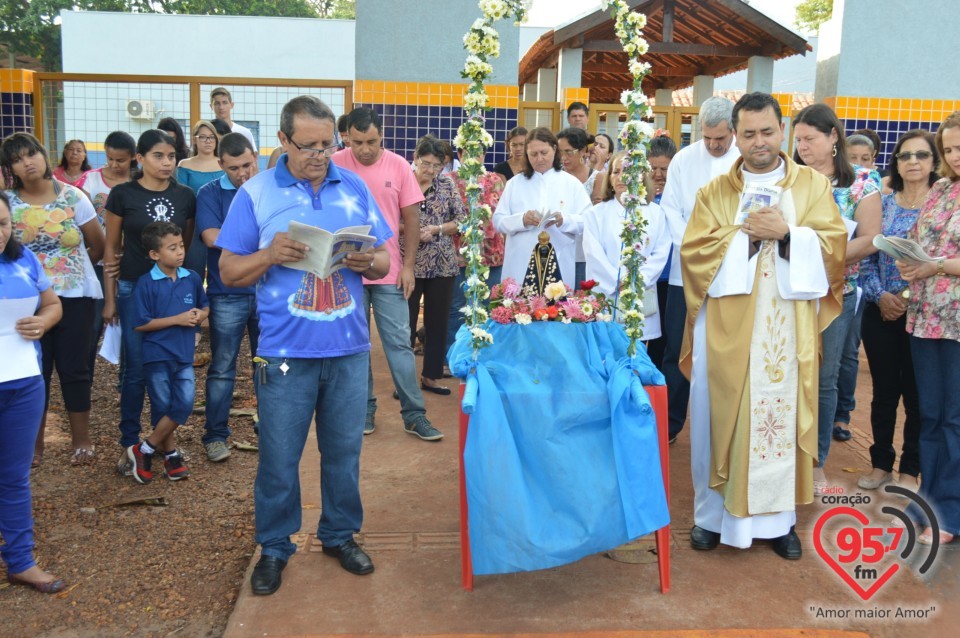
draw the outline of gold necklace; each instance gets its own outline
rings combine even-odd
[[[913,210],[919,208],[919,206],[926,197],[927,193],[926,192],[921,195],[912,202],[907,204],[903,190],[896,193],[899,197],[901,202],[901,207],[907,210]]]

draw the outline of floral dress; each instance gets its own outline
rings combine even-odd
[[[466,215],[463,203],[452,180],[442,175],[437,177],[425,193],[425,198],[420,204],[419,222],[421,228],[434,225],[438,226],[453,221],[459,226],[465,219]],[[452,236],[440,233],[430,242],[418,244],[414,273],[416,278],[455,277],[458,272],[457,257]],[[400,236],[401,252],[404,246],[404,235]]]
[[[872,169],[854,166],[855,176],[853,183],[848,187],[833,187],[833,196],[842,217],[847,220],[853,220],[858,203],[869,195],[881,192],[881,181],[878,172]],[[857,262],[846,267],[843,293],[846,295],[854,292],[858,284],[860,263]]]
[[[484,265],[492,268],[503,265],[505,240],[504,235],[496,231],[491,220],[485,224],[482,257]],[[505,183],[501,174],[488,172],[478,179],[481,190],[479,204],[489,206],[491,211],[495,210],[505,187]],[[455,173],[446,175],[453,180],[457,187],[465,209],[465,213],[469,214],[466,192],[466,182]],[[460,238],[458,233],[455,237],[456,253],[459,267],[465,267],[466,263],[460,254]]]
[[[947,339],[960,342],[960,277],[934,275],[928,278],[912,282],[910,286],[911,302],[908,308],[906,330],[915,337],[929,339]],[[946,258],[954,258],[960,255],[960,181],[953,181],[945,178],[938,181],[932,188],[917,218],[916,224],[908,237],[918,242],[928,255]]]

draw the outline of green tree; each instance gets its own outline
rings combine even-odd
[[[143,13],[191,14],[200,15],[228,15],[355,19],[355,0],[0,0],[0,36],[12,67],[13,55],[23,55],[38,58],[46,71],[56,71],[61,69],[61,49],[59,13],[65,9]]]
[[[795,15],[795,22],[798,27],[809,32],[817,32],[822,24],[831,18],[833,10],[833,0],[804,0],[797,5]]]

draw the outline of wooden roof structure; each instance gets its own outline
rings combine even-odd
[[[691,85],[696,75],[720,76],[745,69],[751,56],[769,56],[776,60],[813,50],[804,38],[740,0],[626,0],[629,7],[647,15],[647,25],[642,33],[650,46],[643,60],[651,64],[652,72],[643,82],[643,91],[650,96],[658,89],[677,89]],[[581,87],[589,89],[591,103],[618,103],[622,91],[633,85],[627,69],[628,59],[614,33],[614,22],[609,12],[598,10],[542,35],[532,46],[520,62],[519,85],[536,81],[538,69],[556,67],[561,49],[583,48]]]

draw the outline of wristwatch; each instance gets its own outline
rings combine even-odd
[[[787,232],[782,239],[778,240],[780,244],[786,245],[786,244],[790,242],[790,240],[791,234],[789,230]]]
[[[941,276],[945,275],[945,260],[946,259],[942,258],[937,261],[937,275]]]

